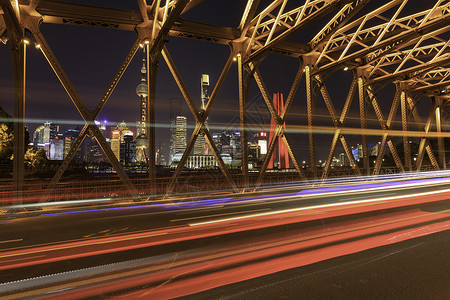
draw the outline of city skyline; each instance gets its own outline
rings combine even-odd
[[[42,24],[41,29],[59,60],[88,108],[94,107],[103,93],[109,81],[119,66],[110,62],[121,62],[136,38],[133,32],[100,28],[86,28],[81,26]],[[85,125],[83,121],[38,49],[30,47],[27,54],[26,122],[31,131],[45,121],[55,121],[71,128]],[[198,78],[202,73],[210,74],[212,83],[218,78],[229,53],[228,46],[174,37],[166,44],[184,80],[188,90],[194,99],[201,99],[201,92],[198,88]],[[139,71],[143,64],[138,53],[131,62],[107,104],[101,112],[98,119],[116,123],[126,120],[130,126],[139,121],[135,111],[139,109],[139,102],[135,96],[136,80],[140,80]],[[161,60],[159,65],[156,92],[156,141],[166,141],[170,106],[170,99],[181,99],[181,108],[188,119],[187,131],[191,130],[193,126],[189,121],[192,117],[182,96],[165,63]],[[220,130],[227,126],[239,127],[235,117],[238,113],[237,72],[236,64],[232,64],[230,71],[224,82],[210,115],[212,121],[208,124],[211,130]],[[265,60],[259,67],[270,93],[280,92],[287,94],[299,63],[298,58],[269,54],[270,58]],[[240,15],[235,13],[237,7],[243,8],[243,3],[238,0],[228,3],[203,3],[185,15],[186,19],[207,21],[218,26],[229,26],[234,27],[239,23]],[[0,60],[0,67],[3,71],[0,75],[0,100],[4,109],[12,115],[13,98],[12,67],[9,59]],[[345,92],[352,78],[352,73],[340,70],[330,76],[327,82],[327,88],[334,91],[333,100],[338,111],[342,109],[345,98]],[[286,121],[287,131],[293,126],[307,124],[305,90],[304,81],[299,87]],[[292,145],[300,160],[308,160],[307,138],[303,133],[294,137]],[[333,123],[323,101],[317,101],[315,124],[332,127]],[[249,89],[249,102],[255,99],[261,109],[252,111],[256,114],[264,113],[266,120],[269,115],[263,99],[254,83]],[[325,160],[329,150],[328,145],[333,137],[318,134],[316,138],[318,158]],[[360,127],[357,101],[353,101],[345,126]],[[424,3],[416,3],[412,5],[408,3],[402,11],[405,14],[426,9],[428,5]],[[127,4],[117,4],[118,8],[138,10],[137,3]],[[9,46],[0,46],[0,57],[10,57]],[[394,92],[392,86],[381,91],[380,98],[385,94],[389,100]],[[356,144],[361,140],[358,135],[348,135],[349,143]],[[388,115],[388,101],[380,101],[381,109]],[[368,121],[378,125],[375,114],[371,111],[368,116]],[[321,24],[311,24],[311,33],[320,28]],[[253,123],[269,127],[270,121],[262,124],[259,120]],[[101,6],[100,2],[78,1]],[[294,36],[294,40],[308,39],[308,37]],[[400,122],[396,121],[392,124],[400,129]],[[374,143],[379,137],[368,137]],[[183,59],[188,52],[190,59]],[[74,43],[81,39],[84,43]],[[113,43],[118,39],[122,43]]]

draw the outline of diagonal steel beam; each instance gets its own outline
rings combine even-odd
[[[175,4],[164,23],[163,22],[162,27],[159,31],[156,37],[153,36],[154,40],[152,46],[152,47],[149,51],[150,54],[155,53],[159,53],[163,47],[163,43],[164,39],[168,34],[178,17],[179,17],[190,0],[178,0]],[[155,16],[155,21],[157,20],[157,16]],[[156,8],[156,12],[157,10],[159,8]]]
[[[313,22],[323,17],[332,11],[341,8],[352,0],[329,0],[321,7],[295,24],[290,28],[286,30],[273,39],[268,43],[261,47],[250,55],[245,62],[246,64],[252,61],[270,49],[297,32]],[[276,24],[274,21],[274,27]]]
[[[170,55],[168,50],[166,46],[164,46],[161,53],[179,88],[195,120],[197,124],[198,123],[200,122],[200,118],[198,114],[198,110],[189,92],[186,87],[182,78],[178,70],[175,65],[174,61]]]
[[[375,45],[367,47],[363,47],[359,50],[348,55],[317,68],[316,73],[320,73],[339,66],[359,58],[381,51],[388,53],[407,45],[424,35],[432,33],[437,31],[442,32],[446,30],[445,28],[449,18],[450,14],[446,14],[445,16],[430,21],[420,30],[413,28],[406,30],[384,40]],[[326,50],[323,50],[320,58],[324,56]],[[375,82],[368,82],[369,85]],[[378,55],[373,57],[374,60]]]
[[[77,151],[86,137],[88,130],[90,126],[86,122],[85,124],[74,142],[71,147],[68,153],[52,178],[47,187],[47,191],[38,203],[43,203],[48,201],[51,194],[67,168],[74,157]]]
[[[104,94],[94,110],[92,112],[92,119],[95,120],[110,97],[129,65],[136,53],[139,48],[139,44],[140,42],[138,38],[133,45],[116,73],[113,78]]]
[[[367,92],[371,100],[372,106],[373,107],[380,125],[383,130],[390,130],[390,126],[392,123],[399,105],[401,92],[396,90],[396,94],[394,95],[394,99],[389,115],[388,120],[385,122],[383,115],[374,92],[371,86],[367,87]],[[393,156],[397,166],[400,171],[404,173],[404,169],[397,152],[396,148],[390,146],[390,151]],[[377,175],[381,167],[382,157],[379,152],[374,168],[373,175]],[[392,143],[389,134],[383,134],[382,140],[388,141]]]
[[[356,87],[356,79],[354,78],[351,85],[340,118],[338,117],[330,96],[323,81],[321,76],[318,74],[314,76],[318,84],[319,84],[321,93],[330,115],[332,119],[333,123],[336,129],[327,159],[322,174],[322,180],[327,177],[337,143],[338,139],[340,139],[346,153],[351,153],[350,148],[346,149],[348,145],[345,138],[341,133],[341,130],[353,98]],[[360,171],[354,159],[353,154],[351,154],[348,158],[353,169],[357,175],[360,175]]]
[[[271,100],[271,98],[268,91],[266,86],[259,72],[258,68],[255,68],[255,71],[253,75],[265,102],[268,108],[270,114],[277,124],[281,124],[281,120],[278,114],[275,110],[275,108]],[[251,69],[253,69],[253,65],[251,62],[249,65]]]
[[[253,72],[254,70],[253,75],[269,111],[277,126],[273,137],[274,143],[276,143],[276,138],[281,135],[285,135],[283,128],[284,120],[286,116],[287,112],[291,105],[294,96],[297,90],[303,71],[299,69],[295,77],[288,96],[284,110],[281,115],[282,117],[276,112],[268,92],[267,88],[257,67],[256,67],[251,63],[248,65]],[[271,154],[267,153],[264,161],[259,173],[260,173],[256,186],[259,187],[262,180],[262,176],[265,172],[267,168],[269,161],[274,150],[273,149]],[[303,173],[299,165],[298,161],[293,161],[294,165],[297,165],[296,169],[298,173],[301,178],[306,178]],[[297,159],[295,154],[290,155],[291,159]],[[292,151],[291,145],[286,145],[286,147]],[[289,139],[283,138],[284,143],[288,142]],[[299,67],[302,69],[302,66]],[[275,145],[273,146],[275,149]]]
[[[264,175],[274,151],[277,143],[278,137],[283,128],[282,126],[276,126],[275,132],[274,133],[269,142],[269,146],[267,151],[266,156],[260,169],[257,180],[255,185],[255,189],[257,189],[261,186]]]
[[[309,43],[313,50],[317,50],[330,40],[333,36],[335,32],[341,28],[359,12],[370,0],[360,0],[347,4],[337,13]]]
[[[336,128],[335,134],[334,134],[329,152],[324,168],[322,172],[322,180],[323,180],[328,177],[328,172],[331,166],[331,164],[335,150],[337,143],[338,140],[340,136],[340,129],[338,128]]]
[[[395,93],[393,102],[386,123],[379,118],[380,123],[383,129],[391,129],[392,123],[397,111],[400,101],[400,93],[401,93],[399,88],[397,88]],[[374,176],[378,175],[380,170],[381,166],[383,160],[387,141],[390,139],[388,134],[383,134],[378,155],[376,161],[372,175]],[[375,100],[375,104],[377,108],[381,112],[375,97],[372,93],[371,95]],[[397,153],[394,154],[398,157]],[[404,169],[399,169],[402,170]]]
[[[205,136],[205,138],[209,146],[213,151],[213,153],[215,157],[219,167],[225,177],[232,188],[234,192],[238,192],[238,190],[222,158],[216,146],[210,133],[208,129],[202,129],[203,132]]]
[[[104,138],[94,121],[89,111],[81,100],[76,90],[70,81],[56,57],[40,31],[39,31],[37,23],[31,29],[31,31],[36,40],[39,44],[42,52],[71,99],[77,109],[87,125],[89,125],[91,131],[110,162],[123,182],[124,182],[133,197],[137,197],[138,193],[136,189],[120,163],[118,161],[108,144],[99,144],[103,142]],[[60,167],[63,172],[68,165],[64,160]],[[56,183],[54,180],[53,184],[56,184],[60,178],[55,178],[57,179]],[[98,112],[100,111],[102,106],[99,106]],[[84,138],[84,136],[80,138],[81,142]],[[50,191],[54,187],[49,187]],[[107,97],[103,103],[106,103]],[[82,134],[86,134],[86,130],[85,132]]]
[[[291,146],[291,144],[286,133],[284,133],[284,132],[280,134],[285,144],[292,161],[296,170],[300,177],[301,178],[306,180],[306,177],[299,163],[298,164],[298,159],[296,155]]]
[[[199,134],[203,132],[206,136],[205,132],[209,134],[208,130],[204,125],[213,104],[232,64],[234,53],[230,54],[226,63],[216,84],[209,100],[205,108],[205,111],[199,112],[187,89],[181,76],[174,62],[169,53],[168,49],[164,46],[162,50],[162,54],[176,82],[196,121],[196,126],[192,134],[186,149],[172,177],[167,189],[165,197],[169,196],[173,191],[176,180],[185,164],[189,155],[193,148]],[[228,171],[224,172],[223,170],[227,170],[225,165],[222,159],[216,159],[225,176],[229,175]],[[226,180],[232,180],[230,175]],[[230,185],[234,186],[234,182],[230,182]],[[218,148],[214,145],[213,150]],[[214,143],[211,138],[212,145]],[[220,155],[218,153],[214,153]]]
[[[284,109],[280,116],[280,119],[284,122],[286,118],[287,113],[288,113],[290,108],[293,101],[293,99],[297,91],[299,84],[301,81],[303,75],[304,69],[304,67],[302,63],[300,63],[299,67],[295,76],[285,104]]]
[[[259,188],[262,183],[263,178],[268,166],[271,157],[275,149],[277,139],[280,136],[284,129],[282,125],[277,125],[274,134],[269,142],[269,147],[262,165],[259,172],[258,178],[255,185],[255,188]],[[280,120],[281,120],[280,124],[284,124],[286,117],[295,95],[302,77],[303,73],[303,69],[304,69],[301,63],[294,79],[283,110],[280,116]],[[299,172],[300,177],[306,178],[303,173],[303,171]],[[257,68],[254,68],[253,71],[256,72]],[[267,95],[268,93],[265,88],[264,90]],[[298,161],[293,163],[298,165]],[[274,112],[273,104],[272,108]]]
[[[409,95],[407,98],[408,106],[412,114],[416,125],[419,131],[423,130],[426,135],[431,128],[432,121],[435,113],[435,108],[432,106],[428,115],[426,123],[424,125],[423,123],[412,98]],[[424,148],[427,153],[432,164],[435,170],[440,170],[439,165],[434,155],[430,144],[428,138],[422,137],[419,145],[418,156],[416,162],[416,170],[419,171],[421,166],[423,162],[424,152]]]
[[[247,3],[242,16],[241,19],[240,23],[238,27],[241,31],[241,37],[245,35],[250,25],[250,23],[254,16],[257,8],[260,2],[260,0],[247,0]]]
[[[135,54],[139,46],[139,40],[137,40],[131,49],[123,62],[121,66],[113,78],[106,91],[99,102],[96,107],[92,112],[92,119],[95,120],[106,103],[114,90]],[[55,187],[61,178],[63,174],[69,165],[85,138],[88,132],[89,126],[87,122],[80,132],[77,138],[71,147],[67,155],[57,170],[54,176],[50,182],[48,186],[49,193]],[[43,198],[41,203],[46,201],[50,195],[47,193]]]

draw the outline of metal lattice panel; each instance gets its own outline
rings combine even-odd
[[[184,14],[195,9],[207,0],[137,1],[138,10],[131,10],[47,0],[20,1],[0,0],[0,41],[11,44],[15,79],[15,119],[24,119],[26,38],[31,34],[85,122],[83,130],[51,182],[50,188],[58,182],[85,136],[90,133],[95,137],[131,194],[137,195],[135,187],[113,153],[94,121],[104,106],[140,45],[147,48],[147,75],[149,102],[148,120],[150,125],[155,123],[155,85],[160,57],[166,62],[196,122],[196,127],[187,147],[188,154],[199,134],[204,135],[228,184],[235,190],[239,190],[223,161],[205,124],[208,115],[213,108],[213,103],[234,59],[238,62],[240,123],[242,144],[246,144],[248,86],[251,80],[255,81],[276,127],[273,137],[269,144],[269,152],[261,168],[256,185],[260,185],[276,142],[281,137],[300,178],[307,178],[300,165],[284,126],[286,117],[303,76],[306,81],[306,93],[303,97],[308,115],[307,131],[309,143],[310,169],[314,177],[319,177],[316,162],[315,112],[316,94],[322,96],[334,127],[330,149],[321,178],[327,178],[336,145],[340,140],[354,173],[360,175],[360,169],[353,157],[346,138],[344,123],[354,96],[359,98],[360,127],[364,158],[362,167],[367,175],[371,172],[367,150],[367,137],[371,134],[380,137],[382,145],[371,174],[378,175],[387,143],[398,170],[404,171],[404,167],[391,139],[394,135],[401,136],[407,145],[410,137],[431,134],[432,121],[435,120],[438,139],[439,163],[435,156],[427,136],[421,138],[416,168],[420,169],[425,151],[435,169],[446,167],[442,122],[446,120],[449,105],[448,96],[450,88],[450,0],[427,0],[427,8],[421,11],[412,11],[410,7],[419,0],[308,0],[300,1],[276,0],[270,1],[248,0],[237,27],[220,26],[186,19]],[[108,28],[118,30],[134,31],[138,37],[94,110],[90,110],[86,107],[39,29],[42,23]],[[230,46],[231,51],[205,111],[200,111],[196,106],[164,43],[172,37],[187,38]],[[301,62],[291,88],[284,111],[280,115],[276,112],[258,66],[267,58],[267,53],[294,57]],[[336,111],[332,96],[326,87],[328,75],[341,69],[353,70],[354,78],[350,85],[341,115]],[[390,113],[385,121],[375,87],[396,83],[396,92],[390,100]],[[424,125],[413,102],[413,94],[424,94],[432,98],[433,105]],[[149,128],[149,182],[155,183],[155,152],[154,129]],[[371,106],[383,132],[372,133],[367,122],[367,114]],[[23,161],[17,159],[14,164],[15,189],[19,191],[23,182],[20,172]],[[401,109],[401,134],[396,133],[392,127],[399,105]],[[22,145],[24,138],[23,124],[17,123],[15,144]],[[242,174],[244,190],[248,185],[247,157],[243,161]],[[183,166],[179,165],[170,182],[167,193],[172,191]],[[405,169],[411,170],[411,150],[404,147]],[[410,114],[415,120],[420,132],[411,133]],[[15,147],[14,157],[24,156],[20,151]],[[187,154],[181,159],[186,162]]]

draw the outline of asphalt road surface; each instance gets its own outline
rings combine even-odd
[[[450,299],[450,230],[386,246],[371,249],[361,252],[344,256],[254,279],[221,287],[204,292],[180,298],[186,300],[215,299],[243,299],[247,300],[260,299],[410,299]]]

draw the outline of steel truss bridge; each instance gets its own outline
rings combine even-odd
[[[444,132],[442,123],[449,111],[450,71],[450,0],[426,0],[426,10],[411,12],[404,7],[412,7],[420,0],[308,0],[298,1],[276,0],[270,1],[248,0],[237,27],[225,27],[184,19],[184,13],[198,8],[204,0],[138,0],[138,11],[54,1],[34,0],[0,0],[0,40],[11,48],[15,84],[13,190],[20,194],[24,185],[25,88],[26,50],[31,40],[39,47],[81,116],[85,124],[71,149],[47,187],[49,192],[56,187],[87,134],[94,136],[131,195],[139,195],[139,191],[117,159],[94,121],[108,100],[139,48],[146,47],[147,63],[149,140],[148,147],[150,187],[156,183],[155,152],[155,118],[156,84],[159,61],[165,61],[196,122],[195,128],[180,163],[167,184],[166,195],[174,190],[183,167],[199,135],[204,135],[229,186],[237,192],[249,188],[248,149],[242,146],[242,167],[238,183],[226,167],[205,123],[232,63],[236,60],[238,72],[238,95],[241,145],[247,145],[247,107],[250,82],[255,82],[276,125],[275,133],[269,142],[268,152],[256,180],[256,186],[260,186],[265,176],[270,158],[280,137],[286,144],[290,158],[301,180],[328,178],[335,149],[341,143],[355,175],[377,175],[382,167],[384,154],[389,150],[399,172],[421,170],[425,155],[435,170],[446,169],[444,138],[450,137],[449,133]],[[87,107],[81,98],[40,30],[41,23],[108,28],[136,32],[136,39],[97,105],[91,108]],[[228,45],[231,51],[203,112],[197,107],[165,44],[172,36]],[[291,57],[298,62],[298,69],[286,99],[284,110],[278,114],[258,66],[265,60],[275,58],[268,53]],[[293,101],[302,101],[306,98],[307,118],[306,130],[309,142],[309,171],[305,173],[293,149],[291,139],[283,126]],[[315,105],[322,98],[335,128],[328,157],[322,171],[318,171],[316,160],[315,121]],[[353,71],[353,79],[348,85],[345,104],[339,114],[327,85],[332,73],[341,69]],[[346,137],[356,131],[361,137],[363,156],[362,168],[355,160]],[[360,129],[350,128],[344,126],[354,97],[359,103]],[[374,166],[370,167],[368,151],[368,136],[380,137],[380,147]],[[395,90],[390,99],[388,116],[381,111],[379,99],[380,91],[395,84]],[[299,42],[298,37],[319,23],[324,24],[309,41]],[[368,113],[372,108],[379,122],[379,128],[368,128]],[[404,153],[400,156],[392,140],[395,136],[403,139]],[[412,154],[409,141],[412,137],[420,140],[418,152]],[[423,113],[417,109],[417,104],[423,101],[429,102],[430,111]],[[401,109],[401,131],[393,127],[398,109]],[[306,87],[306,95],[297,95],[297,88],[304,79]],[[431,139],[437,139],[438,149],[432,149]]]

